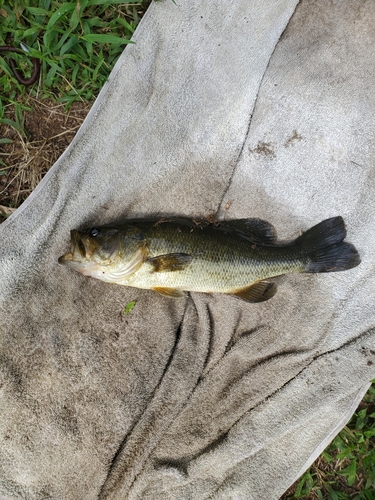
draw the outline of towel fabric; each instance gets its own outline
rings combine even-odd
[[[375,199],[374,194],[375,120],[375,3],[371,0],[273,0],[210,0],[163,0],[152,4],[134,35],[135,44],[126,48],[75,139],[27,201],[0,228],[0,493],[7,498],[69,500],[179,500],[276,499],[307,468],[350,417],[375,375],[374,291]],[[119,218],[177,215],[226,219],[260,217],[275,225],[280,239],[290,239],[324,219],[341,214],[347,223],[349,241],[360,251],[362,265],[344,273],[286,276],[273,299],[262,304],[250,304],[233,297],[193,293],[182,299],[169,299],[153,292],[105,284],[58,265],[57,258],[69,249],[70,229],[103,224]],[[137,303],[128,315],[123,310],[132,299]]]

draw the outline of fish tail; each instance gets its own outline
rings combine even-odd
[[[360,262],[360,257],[354,245],[343,241],[346,236],[346,230],[344,221],[342,217],[338,216],[323,221],[310,229],[296,239],[295,243],[300,246],[304,254],[308,256],[308,261],[305,268],[305,272],[311,273],[334,272],[350,269],[357,266]]]

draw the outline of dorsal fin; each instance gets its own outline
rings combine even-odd
[[[276,240],[276,232],[273,226],[266,221],[259,219],[237,219],[239,220],[227,221],[221,221],[218,223],[218,227],[222,227],[222,229],[239,233],[243,237],[250,240],[252,242],[261,245],[274,244]]]

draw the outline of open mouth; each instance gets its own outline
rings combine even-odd
[[[71,232],[71,251],[68,253],[60,257],[58,261],[61,265],[70,262],[75,262],[73,261],[79,262],[83,259],[85,259],[87,255],[87,251],[83,241],[78,231],[73,229]]]
[[[78,231],[76,230],[72,230],[71,233],[71,245],[72,243],[71,252],[73,256],[74,256],[76,249],[77,248],[82,258],[86,258],[86,248],[82,239]]]

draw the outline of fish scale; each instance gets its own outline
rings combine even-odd
[[[239,288],[243,288],[259,280],[282,274],[301,271],[305,266],[297,251],[288,248],[281,254],[280,247],[263,247],[252,244],[238,234],[215,230],[214,226],[192,228],[170,223],[169,225],[151,226],[139,226],[145,237],[150,241],[149,254],[153,256],[175,253],[188,254],[193,256],[192,262],[182,270],[174,272],[170,271],[155,273],[151,264],[145,264],[129,279],[128,284],[141,288],[164,286],[185,290],[207,292],[207,291],[227,293]]]
[[[250,302],[258,302],[270,299],[276,293],[276,286],[266,281],[273,277],[289,273],[343,271],[356,266],[361,262],[358,253],[354,246],[343,241],[346,235],[345,223],[341,217],[333,217],[318,224],[290,243],[277,243],[274,229],[268,222],[257,219],[244,219],[210,224],[205,221],[195,221],[188,219],[158,220],[132,220],[120,225],[71,232],[72,251],[60,258],[59,262],[72,268],[87,276],[91,276],[107,282],[147,289],[153,289],[165,295],[173,297],[183,296],[185,291],[232,294]]]

